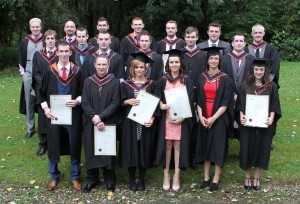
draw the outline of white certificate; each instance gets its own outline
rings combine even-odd
[[[94,130],[94,154],[96,155],[115,156],[116,156],[116,126],[114,125],[105,125],[105,130],[101,132],[98,129],[95,125]]]
[[[186,86],[183,86],[168,90],[166,90],[164,91],[167,104],[170,106],[169,113],[171,121],[172,120],[188,118],[192,117],[192,114],[189,100],[187,92]]]
[[[258,127],[265,128],[269,127],[265,124],[267,122],[269,109],[269,96],[267,95],[253,95],[247,94],[246,97],[246,112],[245,110],[246,121],[245,126]]]
[[[132,106],[132,107],[127,117],[132,120],[142,125],[144,125],[145,122],[149,122],[150,121],[160,100],[159,98],[148,93],[144,91],[140,91],[136,98],[136,99],[140,100],[140,101],[139,105],[136,106]]]
[[[66,102],[70,100],[71,100],[71,95],[50,95],[50,103],[52,115],[54,115],[56,118],[53,120],[51,120],[51,124],[66,125],[72,125],[72,107],[70,107],[66,106]]]

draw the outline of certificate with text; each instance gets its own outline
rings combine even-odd
[[[116,126],[114,125],[105,125],[105,130],[100,132],[96,126],[94,128],[94,153],[95,155],[112,156],[116,156]]]
[[[246,120],[245,126],[258,127],[265,128],[269,127],[264,123],[266,123],[268,118],[269,112],[269,96],[267,95],[255,95],[247,94],[246,97],[246,108],[245,112]]]
[[[144,125],[145,122],[149,122],[150,121],[160,100],[159,98],[155,96],[144,91],[140,91],[137,96],[136,99],[140,100],[140,101],[139,105],[135,106],[132,106],[132,107],[127,117],[132,120],[142,125]]]
[[[54,120],[51,120],[51,124],[64,125],[72,125],[72,107],[70,107],[66,106],[66,102],[70,100],[71,100],[71,95],[50,95],[50,101],[51,111],[55,118]]]
[[[169,113],[171,121],[172,120],[188,118],[192,117],[192,114],[189,100],[187,92],[186,86],[183,86],[168,90],[166,90],[164,91],[167,104],[170,106]]]

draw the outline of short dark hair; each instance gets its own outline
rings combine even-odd
[[[209,24],[208,27],[208,31],[210,27],[219,27],[221,32],[221,24],[220,24],[216,22],[213,22]]]

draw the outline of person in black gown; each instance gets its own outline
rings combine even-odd
[[[252,189],[257,190],[261,190],[260,179],[261,168],[267,170],[270,158],[270,154],[273,135],[275,131],[275,124],[281,116],[281,112],[277,84],[269,79],[269,71],[265,59],[255,59],[253,65],[250,70],[250,73],[244,82],[238,95],[237,106],[240,112],[240,119],[241,123],[240,132],[240,168],[245,170],[245,189],[248,190]],[[244,126],[246,122],[249,118],[245,115],[246,103],[246,94],[259,95],[269,95],[269,104],[268,117],[265,123],[268,126],[265,128]],[[254,167],[254,172],[253,179],[251,182],[251,168]]]

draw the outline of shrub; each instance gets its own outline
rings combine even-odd
[[[295,38],[297,39],[286,39],[281,42],[278,46],[279,52],[280,52],[280,56],[282,60],[293,61],[300,61],[300,38]]]
[[[1,47],[0,50],[0,70],[2,70],[6,67],[10,67],[18,65],[17,64],[17,48],[15,47]]]

